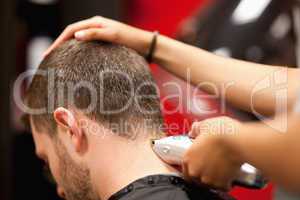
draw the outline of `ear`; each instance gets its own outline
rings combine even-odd
[[[58,108],[54,111],[53,115],[58,127],[62,128],[68,134],[68,138],[70,138],[76,152],[80,152],[83,150],[84,144],[84,135],[80,127],[75,119],[75,115],[69,110],[65,108],[61,107],[59,108]]]

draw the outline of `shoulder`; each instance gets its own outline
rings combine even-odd
[[[206,188],[192,187],[179,186],[169,185],[160,185],[162,186],[147,187],[136,190],[135,191],[120,199],[121,200],[157,200],[161,199],[166,200],[232,200],[232,198],[228,195],[224,193],[220,193],[214,192]]]
[[[233,200],[230,196],[226,194],[216,192],[210,189],[205,187],[201,187],[198,185],[189,183],[184,180],[180,177],[161,175],[155,175],[151,176],[145,177],[134,182],[112,196],[109,200],[156,200],[160,199],[167,200]]]

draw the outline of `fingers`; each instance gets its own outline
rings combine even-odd
[[[189,169],[189,162],[186,160],[185,159],[182,163],[182,172],[184,179],[188,181],[188,182],[192,182],[193,180],[193,175],[192,177]]]
[[[195,122],[194,124],[193,122],[190,132],[188,134],[190,138],[196,138],[200,133],[198,129],[199,125],[200,122]]]
[[[228,154],[227,146],[223,144],[223,139],[222,135],[214,134],[210,136],[207,135],[209,128],[205,127],[210,125],[211,121],[205,121],[194,123],[190,135],[198,137],[194,141],[193,145],[188,149],[184,156],[183,161],[183,169],[184,177],[190,180],[197,180],[198,183],[217,189],[226,191],[230,189],[232,180],[235,176],[235,173],[238,169],[236,164],[227,156]],[[196,136],[201,133],[205,133],[198,136]]]
[[[205,123],[209,120],[203,120],[205,121],[197,122],[193,123],[191,129],[189,133],[189,137],[194,138],[196,138],[201,132],[205,132],[206,129],[207,131],[206,125],[207,127],[207,123]]]
[[[232,174],[230,170],[225,169],[221,166],[220,165],[220,169],[216,169],[214,166],[211,166],[207,167],[204,174],[201,179],[201,182],[204,184],[219,190],[226,191],[230,190],[232,185],[233,177],[234,177]]]
[[[224,191],[228,191],[231,189],[232,185],[232,178],[231,174],[227,174],[222,171],[220,172],[217,171],[212,169],[211,167],[201,168],[198,167],[197,170],[193,169],[192,166],[188,165],[187,163],[183,163],[183,167],[182,165],[184,179],[190,182],[195,182],[202,185],[216,189]]]
[[[102,27],[101,20],[98,20],[102,18],[101,17],[97,17],[96,19],[95,17],[90,19],[89,19],[78,22],[68,26],[54,42],[46,51],[44,54],[44,57],[48,55],[52,50],[56,48],[61,44],[67,40],[73,37],[75,32],[93,27],[94,28],[100,28]]]
[[[215,134],[213,135],[220,134],[231,134],[235,133],[236,129],[238,128],[239,122],[233,119],[228,117],[227,117],[224,116],[220,117],[208,119],[198,122],[193,123],[192,126],[190,133],[189,131],[189,135],[191,138],[195,138],[200,134]]]
[[[79,31],[74,34],[76,35],[74,35],[77,40],[86,41],[98,40],[107,41],[112,41],[116,42],[118,35],[117,37],[117,32],[115,29],[106,27],[108,28],[101,28],[103,29],[96,28],[92,28]]]
[[[231,179],[228,177],[223,175],[219,177],[217,173],[216,175],[214,171],[213,175],[210,170],[201,170],[199,169],[196,171],[186,164],[183,164],[182,169],[183,167],[183,175],[184,179],[190,182],[195,182],[202,185],[216,189],[224,191],[226,191],[230,190],[231,186]]]

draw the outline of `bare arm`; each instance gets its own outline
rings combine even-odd
[[[196,85],[204,82],[208,82],[218,87],[228,86],[228,84],[233,83],[226,91],[226,100],[241,109],[248,111],[252,111],[251,100],[253,90],[261,80],[269,76],[274,77],[274,73],[285,68],[250,63],[227,58],[223,58],[202,50],[163,36],[159,36],[156,51],[154,57],[155,62],[177,76],[186,79],[187,72],[190,71],[191,77],[191,82]],[[47,54],[53,49],[66,40],[75,36],[78,40],[101,40],[118,43],[134,49],[143,55],[146,55],[152,39],[152,33],[145,31],[108,19],[101,17],[94,17],[94,18],[82,21],[69,26],[54,43],[45,54]],[[264,90],[255,93],[253,106],[256,111],[262,114],[273,114],[275,109],[275,104],[276,100],[274,94],[276,87],[272,85]],[[288,78],[285,86],[288,90],[288,107],[291,108],[295,100],[300,85],[299,81],[300,74],[298,69],[286,69],[286,72],[281,71],[280,74],[286,73]],[[201,89],[209,93],[215,93],[216,91],[207,85],[203,84]]]
[[[288,127],[286,132],[280,133],[274,129],[264,124],[249,124],[242,127],[239,134],[235,137],[232,137],[230,142],[237,151],[240,157],[263,171],[263,173],[273,181],[281,185],[290,190],[299,192],[300,184],[300,175],[299,171],[300,167],[300,160],[299,156],[300,148],[300,135],[298,131],[300,127],[300,120],[299,116],[290,116],[288,119]],[[282,121],[280,120],[274,123],[277,124],[282,123]]]
[[[287,68],[257,64],[221,57],[192,46],[161,36],[158,41],[158,47],[155,56],[155,61],[169,71],[178,76],[186,80],[188,71],[190,71],[191,79],[192,83],[196,85],[203,82],[213,83],[216,87],[224,87],[229,86],[226,90],[226,100],[236,106],[244,110],[251,112],[251,97],[253,97],[255,110],[264,114],[273,114],[276,101],[274,94],[279,85],[273,85],[259,92],[255,92],[255,88],[259,87],[263,80],[269,77],[272,82],[275,77],[282,77],[278,79],[285,82],[282,86],[286,87],[288,94],[288,105],[290,109],[293,105],[298,92],[300,89],[300,80],[299,82],[300,74],[298,69]],[[209,93],[213,93],[216,91],[211,86],[203,84],[201,88],[202,89]],[[287,81],[283,80],[285,75],[287,76]]]

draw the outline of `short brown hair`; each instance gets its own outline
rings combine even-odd
[[[34,124],[36,128],[46,128],[51,132],[55,132],[56,125],[52,114],[55,108],[62,106],[67,108],[74,107],[80,111],[86,109],[93,101],[91,91],[86,87],[75,85],[78,83],[88,83],[97,93],[96,105],[93,110],[85,114],[89,117],[96,120],[101,123],[109,125],[113,123],[122,126],[126,123],[137,125],[141,122],[146,122],[151,127],[159,128],[162,124],[162,119],[159,99],[153,78],[149,70],[148,65],[144,59],[134,51],[126,47],[114,44],[96,41],[90,42],[81,42],[74,39],[66,42],[54,51],[43,60],[38,69],[48,72],[44,76],[36,73],[26,94],[26,103],[29,108],[53,108],[42,114],[31,114]],[[68,99],[68,95],[71,89],[74,93],[72,102]],[[132,90],[135,96],[140,96],[128,105],[133,96]],[[109,113],[106,111],[114,111],[126,107],[121,112]],[[49,103],[49,96],[53,97],[53,102]],[[126,131],[119,134],[130,134]],[[66,89],[69,84],[71,86]]]

